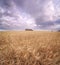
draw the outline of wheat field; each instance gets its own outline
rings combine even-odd
[[[55,32],[41,31],[1,31],[0,34],[0,65],[60,65],[60,32]]]

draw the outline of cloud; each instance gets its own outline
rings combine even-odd
[[[54,18],[55,12],[53,2],[52,0],[26,0],[24,1],[23,1],[22,5],[20,5],[22,8],[23,9],[28,13],[32,15],[34,18],[43,17],[42,19],[46,20],[47,17],[50,21],[51,20]],[[16,0],[18,1],[20,0]]]
[[[5,30],[19,30],[19,29],[32,28],[34,29],[35,21],[34,18],[32,18],[32,16],[29,15],[29,14],[26,14],[25,12],[22,12],[22,10],[19,11],[14,2],[12,2],[12,7],[10,7],[10,9],[7,10],[7,9],[4,9],[0,7],[0,14],[2,14],[0,19],[0,29],[5,29]],[[11,10],[10,9],[11,9]]]
[[[55,23],[56,20],[58,20],[60,18],[59,16],[60,16],[60,8],[59,8],[60,5],[59,5],[60,4],[59,1],[57,1],[57,5],[56,5],[56,0],[26,0],[24,1],[22,0],[22,4],[20,4],[20,5],[25,12],[29,13],[30,15],[32,15],[33,18],[35,18],[35,21],[37,26],[36,26],[36,28],[40,28],[41,29],[41,28],[43,29],[45,28],[48,29],[49,28],[51,30],[51,28],[50,27],[53,27],[54,28],[53,26],[54,26],[54,24],[56,24],[57,25],[57,22]],[[17,0],[17,4],[19,2],[19,0]],[[21,0],[20,0],[21,3]],[[19,5],[16,5],[19,6]],[[58,6],[57,6],[58,5]]]
[[[59,24],[60,26],[60,5],[59,0],[55,1],[57,0],[1,0],[0,5],[0,29],[23,29],[27,28],[38,29],[45,29],[49,30],[56,29],[60,29],[59,26],[60,28]]]
[[[45,30],[60,30],[60,19],[55,21],[52,21],[48,22],[50,21],[46,22],[41,22],[39,23],[41,24],[37,25],[38,29]]]

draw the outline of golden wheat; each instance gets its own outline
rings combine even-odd
[[[0,65],[60,65],[60,32],[44,32],[40,31],[42,32],[38,31],[7,31],[5,32],[0,32]]]

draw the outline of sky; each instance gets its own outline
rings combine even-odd
[[[23,30],[27,28],[29,29],[38,30],[60,30],[60,0],[0,0],[0,30]]]

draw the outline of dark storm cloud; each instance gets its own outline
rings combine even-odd
[[[51,27],[54,26],[54,23],[51,21],[47,22],[41,22],[39,23],[38,21],[37,25],[38,29],[50,30],[52,30]]]
[[[51,30],[49,29],[54,30],[60,30],[60,19],[59,19],[55,21],[42,22],[38,22],[38,24],[37,22],[38,28],[42,29]]]
[[[54,24],[54,23],[50,21],[48,22],[40,22],[36,24],[38,25],[49,26],[55,25]]]
[[[11,6],[12,0],[0,0],[0,6],[2,7],[9,8]]]
[[[60,19],[59,19],[55,21],[56,24],[60,24]]]

